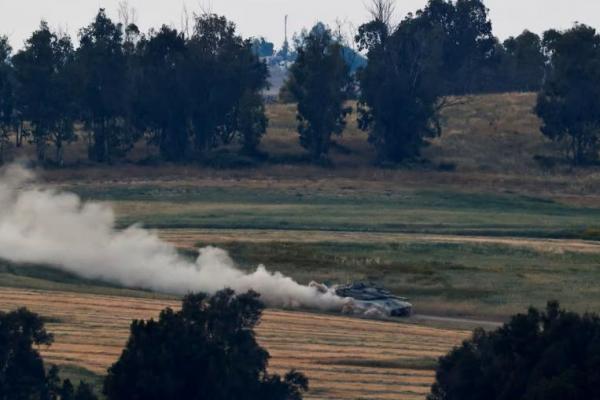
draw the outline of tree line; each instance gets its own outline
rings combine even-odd
[[[343,132],[350,109],[344,106],[349,99],[358,98],[359,127],[369,133],[369,142],[374,145],[382,162],[398,162],[417,157],[426,138],[442,134],[438,118],[447,97],[479,93],[540,90],[548,69],[547,49],[539,36],[527,30],[517,37],[511,37],[502,43],[493,35],[487,9],[481,0],[430,0],[425,8],[409,15],[397,25],[393,23],[393,0],[373,0],[371,11],[372,20],[359,28],[354,40],[359,51],[367,55],[367,64],[352,75],[343,61],[342,46],[331,29],[321,24],[300,36],[296,45],[298,53],[282,95],[298,103],[298,130],[301,142],[310,152],[314,159],[326,158],[331,137]]]
[[[600,84],[598,44],[600,37],[593,28],[579,24],[564,32],[549,30],[541,37],[529,31],[501,42],[494,36],[488,10],[481,0],[429,0],[424,8],[406,16],[400,23],[393,23],[393,0],[372,0],[371,20],[361,26],[349,42],[321,22],[295,39],[294,60],[282,92],[297,104],[297,128],[300,142],[313,162],[326,162],[334,136],[342,134],[351,110],[348,100],[357,100],[358,122],[377,152],[379,162],[399,163],[420,157],[420,151],[430,138],[441,135],[440,112],[457,96],[486,92],[532,91],[540,93],[535,111],[543,121],[542,133],[564,144],[566,154],[576,165],[597,162],[600,145],[600,106],[596,92]],[[89,160],[108,164],[125,156],[140,139],[158,150],[162,159],[171,162],[203,161],[215,147],[237,143],[244,155],[258,158],[260,140],[268,128],[263,91],[268,85],[268,68],[260,56],[273,53],[272,46],[263,40],[241,38],[234,24],[219,15],[207,14],[195,15],[192,29],[183,33],[167,25],[143,35],[134,23],[114,23],[101,9],[91,24],[81,29],[77,49],[68,35],[53,32],[44,21],[25,43],[25,47],[12,56],[7,38],[0,38],[0,157],[13,134],[16,147],[26,139],[35,145],[38,161],[47,162],[49,147],[54,148],[54,162],[63,165],[65,146],[77,139],[76,126],[86,133]],[[348,59],[350,44],[367,57],[367,63],[356,69]]]
[[[130,336],[120,357],[108,370],[103,382],[102,392],[107,400],[162,400],[166,399],[213,400],[301,400],[308,387],[308,378],[293,369],[283,376],[266,372],[270,354],[257,343],[254,330],[261,318],[264,306],[259,300],[258,294],[253,292],[237,295],[230,290],[224,290],[213,295],[191,294],[183,298],[181,311],[163,310],[157,320],[133,321],[130,328]],[[42,317],[24,308],[7,313],[0,312],[0,398],[4,400],[98,400],[91,384],[80,382],[76,387],[69,379],[61,380],[57,366],[46,367],[38,350],[39,346],[51,346],[54,337],[45,328]]]
[[[111,162],[123,156],[144,136],[148,143],[157,147],[165,161],[183,161],[199,158],[216,145],[239,140],[245,152],[254,153],[267,124],[261,90],[267,86],[267,69],[253,50],[252,42],[236,34],[235,26],[223,17],[207,14],[196,16],[191,35],[186,35],[166,25],[142,35],[135,24],[114,23],[101,8],[92,23],[79,31],[79,46],[76,50],[69,35],[53,33],[44,21],[27,41],[24,48],[10,58],[11,50],[5,37],[0,42],[0,142],[5,146],[10,131],[15,129],[17,147],[25,136],[36,146],[38,161],[46,161],[48,144],[55,148],[55,162],[62,164],[65,145],[77,139],[74,128],[80,122],[87,133],[89,159],[98,162]]]
[[[539,93],[535,111],[542,121],[542,134],[563,144],[566,154],[574,164],[597,163],[600,149],[600,106],[598,92],[600,85],[600,36],[593,28],[579,24],[564,32],[549,30],[541,37],[529,31],[500,43],[493,35],[487,8],[481,0],[429,0],[425,7],[396,24],[392,24],[393,0],[373,0],[372,21],[361,25],[355,38],[359,49],[367,54],[368,64],[358,71],[354,82],[342,64],[338,43],[332,39],[331,31],[318,25],[304,38],[286,88],[298,102],[298,130],[302,138],[308,135],[312,140],[303,139],[316,158],[326,156],[331,135],[342,133],[349,109],[342,105],[355,93],[358,99],[358,126],[368,133],[369,141],[377,151],[379,161],[397,163],[419,157],[421,150],[430,138],[442,135],[440,112],[453,102],[453,97],[476,93],[514,91],[535,91]],[[333,56],[338,62],[329,61]]]

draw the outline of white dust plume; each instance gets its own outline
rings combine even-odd
[[[97,279],[129,287],[146,289],[164,293],[183,294],[194,292],[214,293],[224,288],[230,288],[240,293],[251,289],[259,293],[266,304],[273,307],[301,307],[328,310],[340,310],[345,301],[331,292],[321,293],[316,288],[302,285],[279,273],[271,273],[262,265],[253,273],[246,273],[236,268],[234,263],[225,251],[211,247],[201,249],[197,261],[193,263],[180,256],[174,246],[163,241],[153,232],[134,225],[122,231],[115,228],[115,214],[109,206],[93,202],[84,202],[75,194],[62,192],[36,185],[33,174],[20,166],[12,165],[0,171],[0,258],[17,263],[38,263],[52,266],[88,279]]]

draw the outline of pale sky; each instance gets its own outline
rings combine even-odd
[[[299,31],[304,27],[309,27],[319,20],[332,25],[338,20],[357,26],[366,21],[365,2],[370,0],[128,0],[137,11],[137,22],[143,32],[152,27],[159,27],[164,23],[180,28],[182,11],[185,4],[190,13],[207,7],[215,13],[222,14],[236,23],[243,36],[264,36],[279,46],[283,39],[283,25],[284,15],[289,14],[289,32]],[[486,0],[494,27],[494,33],[502,39],[518,34],[526,28],[538,33],[550,28],[566,29],[576,21],[600,28],[600,0]],[[24,40],[38,26],[41,19],[47,20],[52,27],[61,29],[75,36],[79,28],[88,24],[100,7],[106,8],[110,16],[116,18],[119,0],[0,0],[0,34],[8,35],[13,48],[21,48]],[[427,0],[397,0],[396,18],[400,20],[406,13],[423,7]]]

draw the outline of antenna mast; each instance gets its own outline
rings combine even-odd
[[[288,24],[288,15],[285,15],[285,22],[284,26],[285,32],[285,38],[284,43],[288,44],[288,28],[287,30]]]

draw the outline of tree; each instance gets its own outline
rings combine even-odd
[[[240,135],[240,140],[242,144],[242,153],[252,156],[257,154],[259,144],[262,137],[266,132],[268,124],[268,119],[266,116],[266,110],[262,95],[252,90],[248,90],[239,101],[236,107],[236,130]]]
[[[526,30],[517,37],[511,37],[502,44],[506,53],[506,78],[511,88],[524,91],[539,91],[544,78],[546,66],[546,58],[543,51],[541,38],[536,34]]]
[[[327,157],[331,141],[332,134],[340,135],[344,130],[346,123],[346,116],[351,112],[351,108],[345,106],[350,87],[349,68],[344,58],[341,44],[333,39],[331,30],[319,22],[310,32],[302,34],[297,45],[298,56],[290,69],[290,74],[287,85],[291,94],[297,102],[297,111],[298,129],[301,145],[309,151],[313,161],[319,161]]]
[[[46,22],[42,21],[38,30],[26,41],[25,48],[12,58],[19,84],[17,96],[22,117],[30,123],[33,128],[33,140],[36,146],[38,161],[45,161],[47,141],[51,127],[53,114],[51,93],[54,70],[54,57],[53,44],[56,38],[50,31]]]
[[[46,371],[41,355],[33,346],[51,345],[54,337],[46,331],[42,318],[38,315],[23,308],[14,311],[7,313],[0,312],[0,398],[4,400],[55,400],[59,398],[63,400],[98,400],[90,386],[81,381],[76,392],[70,381],[66,379],[60,386],[59,371],[55,365]]]
[[[251,114],[254,121],[265,121],[263,101],[259,94],[267,85],[268,70],[266,64],[260,60],[253,50],[252,41],[244,39],[236,33],[236,27],[224,17],[211,14],[197,16],[193,34],[188,43],[188,74],[187,81],[192,94],[190,101],[190,123],[193,139],[192,143],[196,157],[201,158],[211,149],[220,144],[227,144],[236,138],[241,138],[246,150],[258,143],[267,123],[248,124],[247,116]],[[250,127],[254,128],[243,132],[239,129]],[[243,106],[250,106],[251,110],[242,110]],[[254,140],[248,140],[250,134],[254,136]]]
[[[9,140],[9,133],[15,124],[15,89],[14,72],[10,60],[10,55],[12,50],[6,36],[0,36],[0,164],[4,163],[4,153]]]
[[[516,315],[501,328],[493,332],[475,331],[472,338],[440,359],[430,400],[513,399],[533,400],[600,399],[600,317],[592,314],[581,315],[561,310],[557,302],[550,302],[545,313],[532,308],[527,314]]]
[[[255,154],[262,135],[266,132],[267,122],[261,90],[267,86],[267,68],[255,53],[252,41],[243,39],[235,33],[235,26],[224,18],[210,14],[197,16],[193,36],[188,39],[185,35],[165,26],[140,41],[137,47],[139,77],[139,94],[134,102],[134,115],[139,129],[149,132],[150,143],[158,146],[164,160],[182,162],[192,159],[201,159],[216,146],[238,140],[246,154]]]
[[[24,309],[20,309],[9,313],[0,313],[0,398],[9,400],[16,399],[47,399],[49,391],[49,387],[43,361],[38,351],[34,349],[32,345],[51,345],[53,338],[45,329],[39,316]]]
[[[274,47],[274,43],[266,41],[265,37],[261,37],[252,39],[252,48],[254,52],[257,56],[262,58],[265,57],[271,57],[275,54]]]
[[[61,387],[58,391],[58,395],[61,400],[97,400],[97,397],[94,393],[92,387],[88,384],[84,382],[80,382],[77,388],[74,387],[70,380],[66,379],[63,383]]]
[[[433,28],[428,20],[422,17],[409,15],[395,30],[389,32],[389,26],[382,21],[375,20],[361,27],[356,39],[362,49],[368,51],[368,65],[358,74],[361,91],[359,102],[359,125],[361,129],[369,131],[369,142],[375,146],[380,162],[399,162],[418,156],[426,138],[441,133],[438,121],[439,101],[444,89],[443,77],[440,71],[443,61],[443,43],[444,33],[439,27]]]
[[[18,88],[17,97],[23,120],[27,120],[33,128],[33,140],[36,146],[38,160],[42,162],[46,161],[46,148],[49,141],[55,144],[56,150],[56,160],[58,164],[62,164],[63,147],[65,142],[73,141],[75,137],[73,131],[74,109],[74,98],[71,70],[73,55],[73,49],[69,36],[64,36],[59,38],[55,33],[51,32],[46,22],[42,21],[39,30],[35,31],[27,41],[25,48],[13,57],[13,61],[18,81]]]
[[[492,32],[492,25],[488,15],[488,9],[481,0],[433,0],[429,0],[427,6],[416,13],[418,19],[422,19],[433,30],[439,33],[442,46],[443,67],[440,71],[444,78],[444,94],[463,94],[481,91],[483,85],[487,84],[485,77],[481,75],[493,58],[496,40]]]
[[[120,358],[109,370],[105,381],[104,392],[109,400],[196,399],[230,400],[239,399],[295,400],[302,398],[301,393],[307,389],[308,383],[304,376],[293,370],[283,378],[276,375],[269,375],[266,370],[269,354],[256,343],[254,329],[260,320],[264,306],[259,302],[257,294],[252,292],[237,296],[230,290],[224,290],[211,297],[204,295],[189,295],[184,298],[181,311],[175,312],[168,308],[161,313],[158,321],[134,321],[131,326],[131,335]]]
[[[127,91],[127,64],[123,46],[123,30],[121,25],[113,23],[107,16],[104,9],[100,9],[94,20],[91,24],[80,31],[80,46],[76,55],[78,70],[78,80],[81,84],[79,89],[82,106],[82,116],[87,126],[91,130],[92,134],[89,150],[90,159],[99,162],[111,162],[117,157],[123,156],[133,145],[137,139],[126,120],[128,114]]]
[[[593,28],[583,25],[577,25],[566,32],[549,31],[544,36],[546,51],[550,56],[550,69],[537,101],[536,112],[543,122],[542,132],[549,138],[565,144],[565,150],[575,166],[597,161],[599,153],[600,139],[600,36]]]
[[[54,45],[53,43],[55,66],[52,83],[52,92],[51,97],[53,105],[53,114],[51,120],[52,121],[49,139],[54,145],[55,149],[55,160],[58,166],[62,166],[64,162],[64,148],[65,144],[75,141],[77,138],[74,131],[74,125],[77,114],[75,88],[72,79],[74,72],[74,49],[71,40],[69,36],[56,37]]]
[[[140,95],[137,99],[136,118],[139,123],[150,135],[150,143],[157,145],[163,158],[168,161],[182,162],[186,160],[190,154],[189,125],[189,99],[193,94],[188,89],[186,78],[187,46],[184,35],[164,25],[158,32],[151,32],[149,38],[139,42],[137,51],[140,61],[140,68],[141,74],[139,87]]]
[[[385,26],[387,31],[390,31],[394,29],[392,20],[396,9],[395,0],[371,0],[367,7],[368,11],[372,18],[372,20],[377,22]]]

